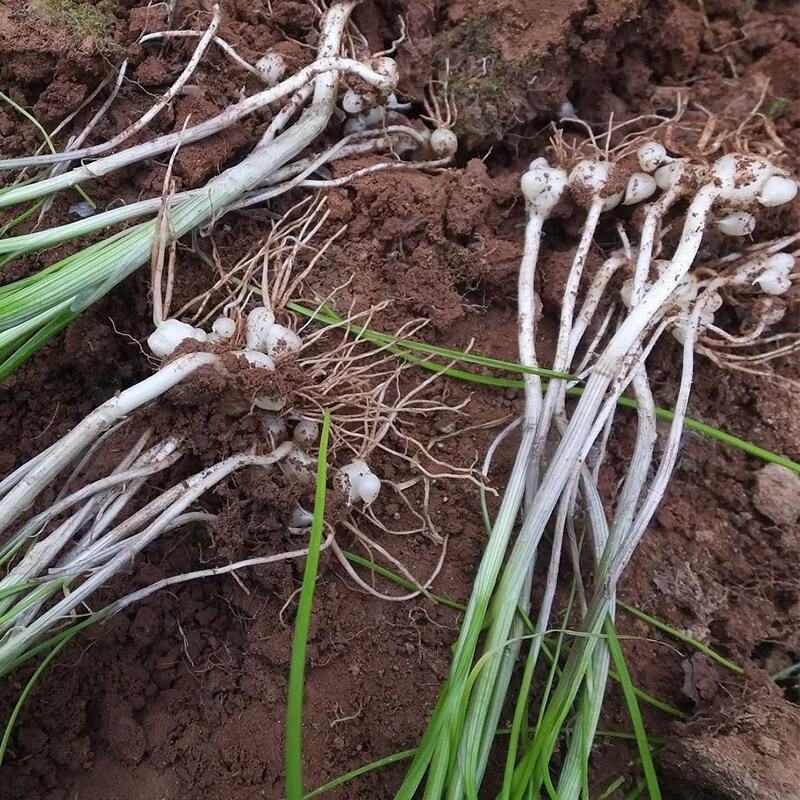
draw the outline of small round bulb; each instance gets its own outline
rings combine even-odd
[[[335,481],[338,488],[347,495],[348,504],[352,504],[360,499],[359,484],[362,477],[370,472],[369,468],[363,460],[358,459],[340,468],[336,474]]]
[[[358,493],[361,499],[366,505],[370,505],[378,497],[381,487],[381,481],[375,474],[370,471],[359,478],[357,487]]]
[[[313,514],[308,511],[298,504],[297,504],[291,513],[288,520],[288,524],[290,528],[299,529],[306,529],[310,527],[313,521]]]
[[[344,94],[342,98],[342,108],[348,115],[355,115],[360,113],[365,107],[365,99],[361,94],[349,88]]]
[[[529,170],[521,176],[520,187],[528,205],[529,213],[547,217],[561,197],[568,184],[568,177],[566,172],[562,169],[550,167],[544,157],[532,161]]]
[[[276,85],[282,78],[286,70],[286,64],[285,60],[281,54],[276,52],[269,52],[256,62],[256,68],[263,76],[264,82],[269,86]]]
[[[292,437],[295,442],[303,447],[307,447],[316,443],[319,437],[319,427],[318,423],[312,420],[302,419],[295,425]]]
[[[295,447],[284,460],[283,463],[286,473],[293,479],[304,485],[310,485],[314,483],[316,479],[316,460],[305,451]]]
[[[720,232],[727,236],[738,237],[746,236],[752,233],[755,228],[756,221],[754,216],[746,212],[736,212],[716,221],[716,225]]]
[[[772,175],[765,183],[757,199],[762,206],[771,207],[782,205],[791,201],[797,195],[798,189],[797,183],[792,179],[783,175]]]
[[[642,170],[647,173],[652,173],[669,160],[666,149],[663,145],[657,142],[649,142],[642,145],[637,152],[637,159]]]
[[[343,129],[345,136],[348,136],[365,131],[368,127],[367,123],[363,116],[359,115],[357,116],[349,117],[345,122]]]
[[[267,347],[268,333],[275,320],[274,314],[271,309],[261,306],[252,310],[248,315],[245,326],[246,340],[246,347],[251,350],[257,350],[261,352],[267,352]]]
[[[213,322],[212,327],[213,332],[224,339],[229,339],[234,336],[236,329],[236,324],[233,319],[226,317],[219,317]]]
[[[290,329],[280,324],[274,323],[270,327],[266,337],[266,347],[267,351],[273,358],[297,351],[302,347],[302,340],[298,334]]]
[[[430,142],[430,146],[435,155],[444,158],[454,156],[458,148],[458,140],[456,134],[451,130],[447,128],[438,128],[431,133]]]
[[[382,56],[373,59],[371,64],[374,71],[387,79],[393,88],[397,85],[398,79],[398,69],[396,61],[392,57]]]
[[[275,369],[275,364],[273,359],[268,354],[260,352],[260,351],[247,349],[241,353],[251,365],[257,368],[266,369],[272,371]]]
[[[657,185],[655,179],[650,175],[644,172],[638,172],[631,175],[626,186],[624,201],[624,206],[632,205],[647,200],[654,194],[657,189]]]

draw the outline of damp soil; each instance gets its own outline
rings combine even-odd
[[[782,140],[787,164],[800,146],[799,39],[797,8],[789,1],[513,0],[364,0],[355,17],[373,52],[390,47],[402,15],[409,34],[399,51],[400,97],[420,113],[425,83],[448,64],[461,145],[455,167],[435,175],[411,172],[365,178],[329,195],[329,230],[347,226],[309,278],[309,295],[327,296],[337,286],[342,308],[392,301],[373,323],[388,331],[420,316],[430,322],[421,335],[439,345],[462,349],[474,340],[483,355],[515,359],[515,280],[524,218],[516,181],[530,159],[544,152],[552,120],[576,114],[593,126],[650,114],[670,117],[679,102],[729,121],[759,110],[759,127],[745,134]],[[277,800],[283,796],[283,733],[292,624],[303,563],[287,562],[172,588],[81,634],[43,674],[21,712],[0,773],[0,796],[7,800]],[[686,724],[644,705],[647,730],[666,741],[658,763],[667,796],[679,798],[798,798],[798,678],[773,683],[768,676],[800,660],[800,527],[773,519],[756,493],[763,464],[721,444],[687,433],[672,484],[622,583],[621,597],[718,651],[745,669],[740,677],[621,612],[619,624],[632,677],[643,690],[692,716]],[[323,553],[310,636],[304,716],[305,782],[310,789],[357,766],[417,744],[446,674],[460,615],[425,599],[391,604],[358,590],[333,556]],[[203,29],[209,8],[198,0],[163,3],[0,2],[0,89],[52,128],[78,107],[125,57],[131,79],[93,136],[105,140],[129,124],[182,69],[192,45],[137,46],[141,33],[171,27]],[[94,406],[152,371],[141,345],[148,332],[147,276],[142,272],[124,282],[0,386],[1,475],[56,441]],[[245,471],[202,500],[218,521],[173,532],[151,547],[93,605],[166,576],[299,546],[280,520],[295,498]],[[794,459],[800,457],[797,394],[786,382],[726,371],[699,361],[690,415]],[[201,376],[188,393],[173,392],[146,418],[157,430],[180,429],[189,446],[172,478],[181,478],[250,443],[258,428],[247,415],[224,415],[228,387]],[[444,460],[463,467],[483,455],[500,421],[520,411],[521,394],[441,380],[428,396],[453,405],[468,401],[462,414],[432,413],[416,421],[415,434]],[[276,0],[270,4],[223,0],[220,34],[251,62],[274,46],[299,65],[315,41],[313,4]],[[438,480],[430,496],[431,519],[450,544],[435,591],[465,601],[485,542],[476,491],[469,482]],[[152,132],[165,132],[208,117],[257,85],[212,48],[184,94],[153,123]],[[248,150],[266,119],[257,115],[232,130],[181,150],[173,167],[177,190],[197,186]],[[581,216],[576,212],[549,223],[541,275],[543,353],[550,348],[568,249],[576,243]],[[147,162],[90,188],[100,207],[162,191],[165,163]],[[621,774],[626,781],[614,798],[636,785],[635,752],[622,740],[601,738],[592,757],[591,776],[597,795]],[[220,259],[232,264],[264,236],[270,216],[254,214],[225,217],[212,234]],[[440,551],[430,538],[377,536],[416,577],[429,575]],[[4,155],[29,154],[40,145],[37,131],[3,103],[0,108],[0,149]],[[368,800],[392,797],[404,770],[396,764],[330,793],[329,797]],[[213,270],[187,244],[179,250],[176,303],[190,298],[214,281]],[[652,358],[657,401],[668,405],[677,388],[678,350],[666,341]],[[66,244],[41,259],[23,259],[3,269],[0,282],[17,279],[72,251]],[[0,686],[0,715],[5,721],[32,670],[23,667]],[[612,686],[602,728],[630,730],[621,697]],[[767,217],[759,236],[798,228],[798,205]],[[611,464],[623,464],[634,432],[623,425],[609,443]],[[66,220],[80,197],[57,197],[49,219]],[[503,449],[495,465],[498,486],[511,467],[512,451]],[[387,498],[377,511],[404,523],[404,508]],[[785,359],[774,367],[784,378],[798,378],[797,364]],[[396,464],[378,462],[375,469],[402,481]],[[69,126],[81,128],[91,111],[83,108]],[[790,295],[790,319],[797,320],[797,294]],[[705,255],[724,245],[711,237]]]

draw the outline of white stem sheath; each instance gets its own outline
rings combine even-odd
[[[48,451],[47,458],[40,461],[9,491],[0,507],[0,535],[16,519],[30,507],[43,489],[72,461],[109,427],[139,407],[160,396],[203,366],[219,364],[219,356],[198,352],[179,357],[161,368],[158,372],[100,405]]]

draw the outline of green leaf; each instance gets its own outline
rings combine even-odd
[[[322,539],[325,508],[327,473],[327,452],[330,429],[330,412],[325,409],[320,440],[314,510],[310,535],[309,548],[299,600],[291,652],[288,693],[286,733],[286,792],[288,800],[302,800],[303,795],[302,760],[302,721],[306,652]]]

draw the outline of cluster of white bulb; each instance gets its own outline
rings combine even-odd
[[[208,338],[206,331],[175,319],[168,319],[162,321],[148,338],[147,343],[152,353],[159,358],[165,358],[171,355],[184,340],[196,340],[204,343]]]
[[[259,307],[250,312],[245,324],[246,345],[245,356],[254,352],[269,356],[270,361],[256,357],[255,363],[273,368],[272,359],[297,351],[302,347],[302,341],[298,334],[285,326],[276,323],[274,313],[266,307]],[[176,319],[163,320],[148,338],[147,343],[154,355],[163,359],[172,354],[183,341],[191,339],[203,342],[232,338],[236,331],[236,323],[231,318],[221,317],[213,321],[211,334]]]
[[[356,460],[338,470],[336,477],[337,485],[347,496],[349,505],[359,501],[367,505],[371,504],[378,497],[381,486],[380,480],[370,469],[364,460]]]
[[[785,293],[791,286],[791,280],[789,276],[794,266],[795,261],[794,257],[787,253],[775,253],[768,261],[768,267],[755,281],[764,293],[775,296]]]
[[[767,160],[757,156],[728,154],[709,165],[686,158],[672,158],[661,143],[647,142],[637,150],[637,159],[640,170],[629,176],[624,190],[603,196],[612,183],[614,166],[606,162],[585,160],[576,164],[566,180],[563,170],[550,168],[544,159],[534,161],[522,179],[522,190],[531,209],[546,216],[563,189],[565,180],[578,199],[583,200],[587,195],[605,211],[621,203],[629,205],[648,200],[660,189],[675,198],[705,192],[710,194],[717,209],[713,223],[725,236],[745,237],[754,231],[756,219],[749,210],[756,204],[766,207],[779,206],[792,200],[798,192],[797,183]],[[791,286],[790,274],[794,266],[794,257],[785,253],[778,253],[764,259],[764,268],[753,277],[752,267],[733,283],[756,285],[767,295],[781,295]],[[686,319],[701,288],[700,280],[689,273],[673,293],[671,301],[681,315]],[[714,323],[714,314],[723,302],[718,293],[705,298],[699,324],[700,331]],[[628,280],[622,285],[621,298],[630,309],[633,280]],[[660,275],[667,262],[653,261],[656,273]],[[683,328],[678,324],[673,333],[681,341],[684,337]]]
[[[767,160],[759,157],[731,154],[721,157],[711,167],[685,158],[673,158],[668,155],[664,146],[656,142],[649,142],[639,148],[637,155],[640,166],[645,174],[653,173],[652,179],[657,187],[665,191],[672,190],[685,195],[692,194],[704,179],[709,177],[719,182],[722,189],[719,196],[722,204],[715,221],[716,228],[726,236],[741,237],[751,234],[755,228],[755,217],[746,210],[756,203],[764,207],[776,207],[791,201],[798,192],[797,183],[783,171],[777,168]]]
[[[763,258],[763,263],[759,264],[761,268],[754,277],[747,264],[742,273],[734,278],[733,282],[739,286],[756,285],[767,295],[776,296],[784,294],[791,286],[791,280],[790,275],[794,268],[796,262],[795,257],[788,253],[778,252]]]
[[[269,308],[260,307],[251,311],[247,318],[245,329],[247,350],[268,354],[273,359],[299,350],[302,345],[302,340],[298,334],[285,326],[276,323],[274,314]]]
[[[344,126],[344,135],[350,135],[383,125],[387,111],[402,111],[410,108],[410,104],[400,103],[394,93],[390,93],[383,104],[373,93],[363,94],[348,88],[341,97],[341,109],[347,116]],[[448,127],[443,126],[424,134],[428,139],[428,143],[433,154],[438,158],[448,158],[454,156],[458,148],[458,140],[456,134]],[[393,58],[381,57],[373,65],[374,70],[388,76],[397,73],[397,67]],[[399,144],[396,152],[401,155],[401,150],[405,150],[406,146]]]
[[[394,93],[389,94],[384,105],[372,93],[362,94],[352,89],[346,89],[341,101],[342,109],[348,117],[344,126],[345,135],[358,133],[383,124],[387,108],[394,109],[400,106]],[[393,58],[387,57],[379,57],[374,59],[371,65],[376,72],[397,82],[397,65]]]
[[[286,62],[283,56],[279,53],[275,51],[269,51],[261,58],[256,63],[255,68],[262,74],[264,82],[268,86],[274,86],[282,79],[286,71]]]

